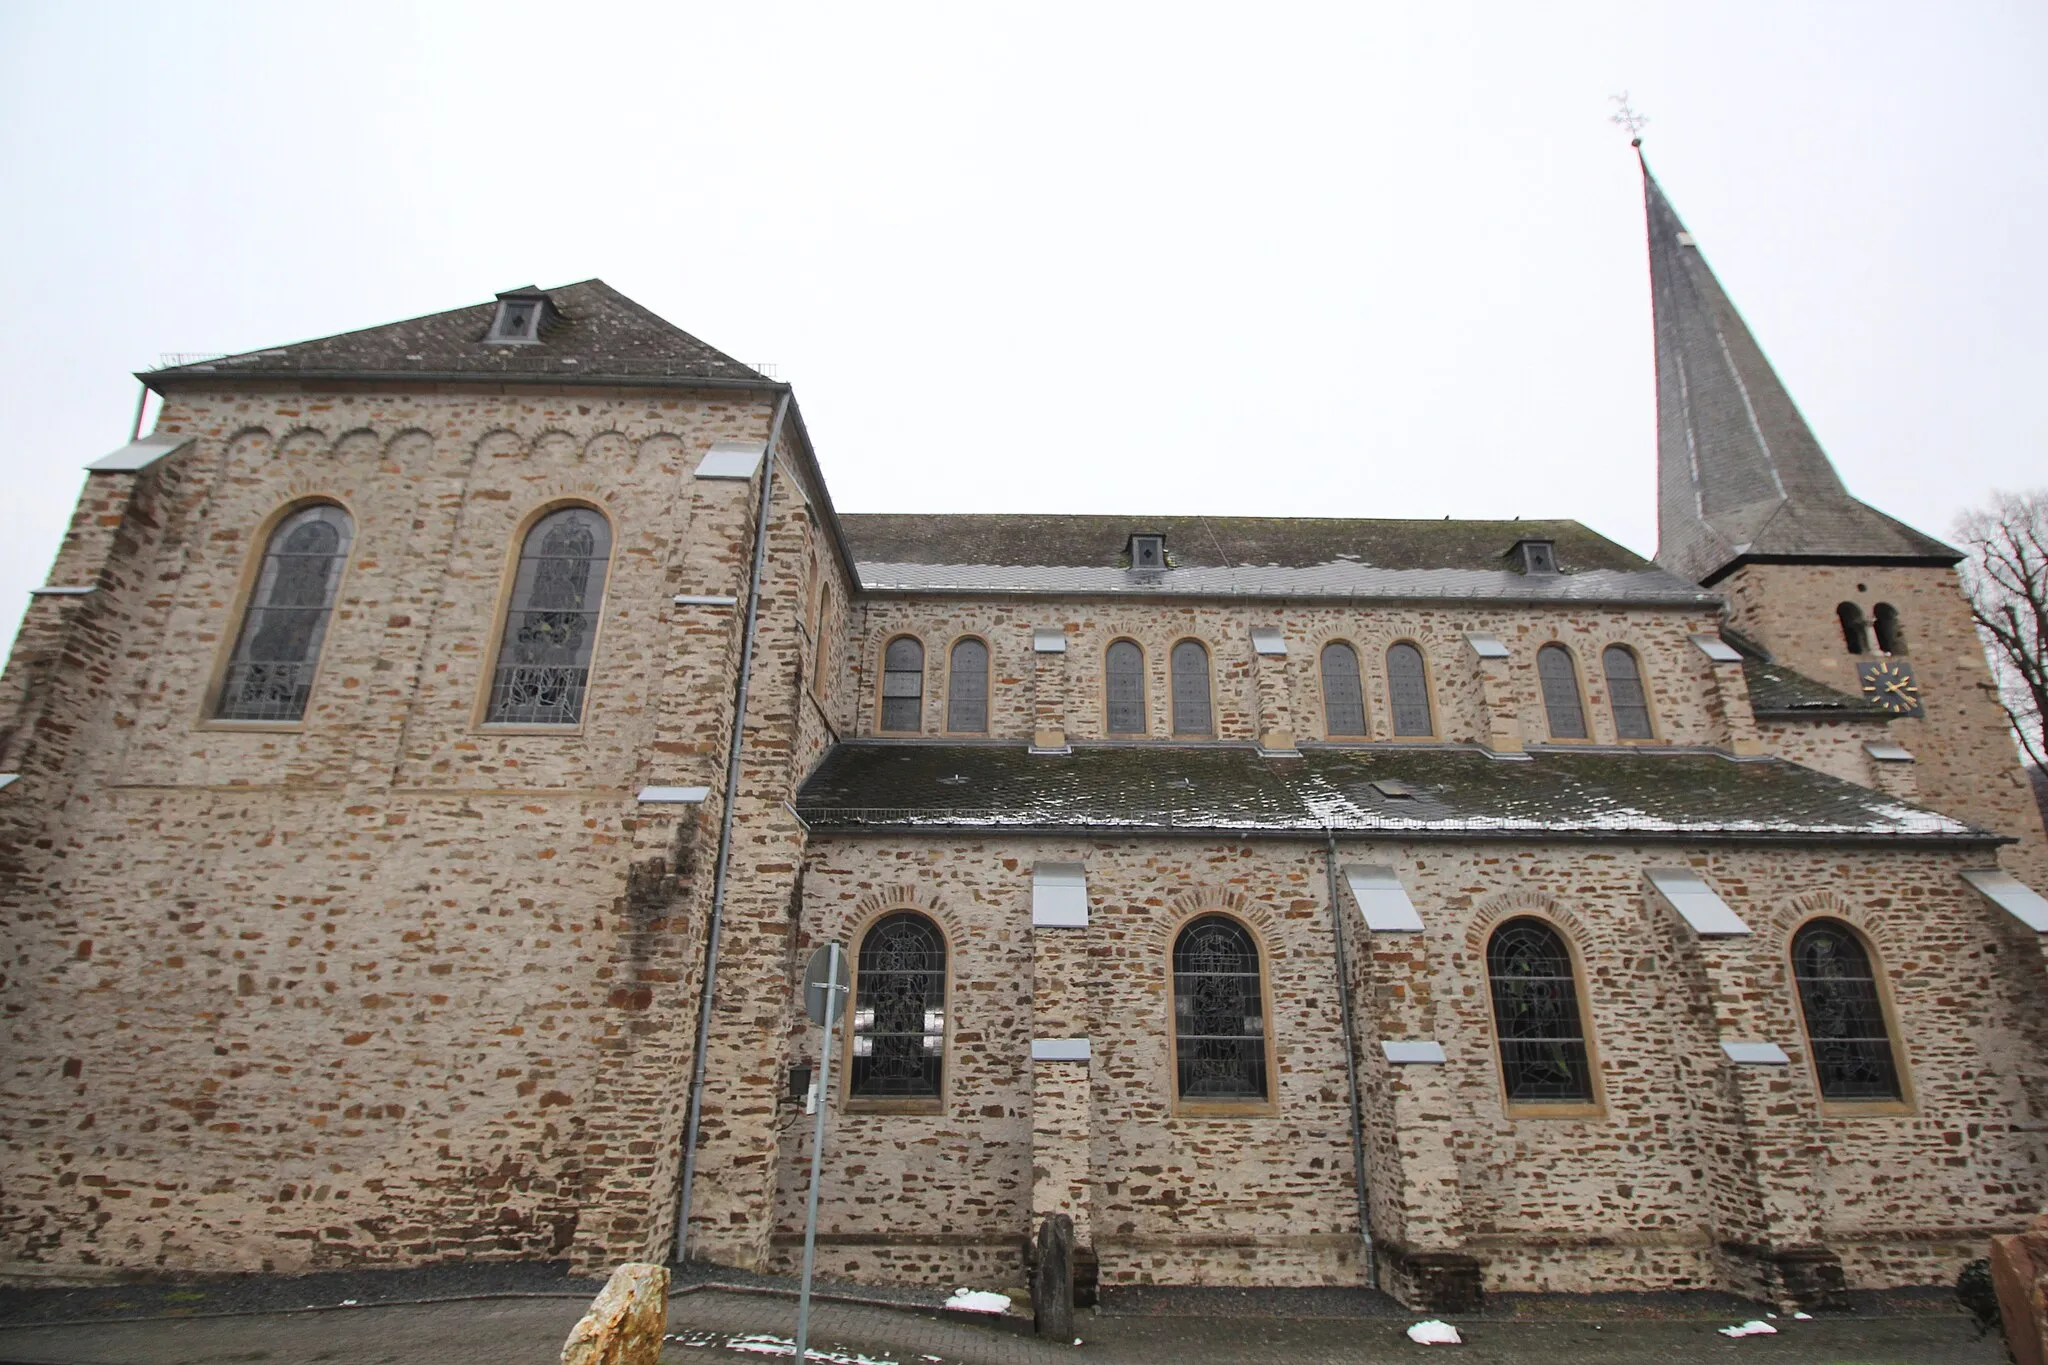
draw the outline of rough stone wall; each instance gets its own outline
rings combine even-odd
[[[1344,917],[1353,966],[1374,1228],[1388,1266],[1413,1255],[1471,1254],[1494,1291],[1723,1286],[1774,1293],[1768,1256],[1791,1246],[1834,1249],[1853,1284],[1934,1282],[1950,1275],[1969,1240],[2021,1223],[2048,1192],[2048,1147],[2024,1019],[2032,990],[1998,916],[1957,877],[1969,853],[1664,847],[1343,843],[1339,860],[1395,864],[1428,928],[1422,935],[1370,934],[1346,898]],[[821,1263],[856,1278],[889,1278],[907,1266],[946,1276],[1009,1265],[1042,1182],[1069,1152],[1035,1150],[1030,1038],[1071,1036],[1079,993],[1093,1044],[1090,1164],[1082,1206],[1106,1282],[1357,1283],[1362,1274],[1324,855],[1316,844],[831,837],[813,842],[805,885],[805,941],[837,937],[857,951],[861,927],[891,907],[919,907],[944,926],[952,949],[946,1099],[925,1113],[873,1112],[835,1092],[821,1223]],[[1209,908],[1243,917],[1265,949],[1277,1102],[1234,1117],[1184,1112],[1170,1084],[1170,945],[1175,926]],[[1600,1087],[1592,1109],[1563,1116],[1503,1101],[1483,956],[1491,928],[1524,913],[1556,924],[1577,956]],[[1821,1101],[1790,976],[1789,936],[1811,914],[1839,915],[1869,937],[1887,981],[1909,1100],[1897,1105]],[[1700,940],[1646,890],[1645,867],[1692,865],[1753,927],[1748,939]],[[1086,863],[1092,916],[1087,929],[1031,929],[1031,865],[1040,860]],[[786,1105],[777,1237],[785,1263],[801,1232],[809,1130]],[[1794,1060],[1786,1069],[1734,1067],[1718,1050],[1722,1040],[1777,1041]],[[1445,1066],[1390,1066],[1378,1043],[1435,1038],[1447,1051]],[[1067,972],[1033,970],[1052,934]],[[816,1056],[817,1031],[793,1023],[800,1057]]]
[[[1923,700],[1925,718],[1899,718],[1888,725],[1889,737],[1914,753],[1919,798],[1927,805],[2021,840],[1999,860],[2037,886],[2048,879],[2048,838],[2021,765],[1956,573],[1945,568],[1753,564],[1740,567],[1717,587],[1728,596],[1731,620],[1790,666],[1851,695],[1860,692],[1856,664],[1879,656],[1848,654],[1836,615],[1838,603],[1857,602],[1868,621],[1879,603],[1890,603],[1900,612],[1905,648],[1901,656],[1911,661]]]
[[[1879,721],[1819,722],[1796,720],[1758,722],[1759,736],[1766,752],[1863,787],[1880,787],[1878,766],[1865,749],[1866,744],[1890,742],[1887,723]]]
[[[453,1254],[552,1255],[591,1242],[638,1252],[658,1230],[647,1187],[672,1166],[702,916],[703,827],[694,814],[638,810],[631,795],[643,783],[719,782],[736,613],[669,605],[676,592],[737,592],[751,508],[747,485],[695,481],[689,471],[710,441],[762,436],[769,411],[762,400],[598,392],[359,393],[283,388],[172,393],[157,429],[199,436],[198,446],[142,476],[93,475],[56,574],[92,573],[113,590],[58,608],[98,620],[90,659],[66,644],[93,682],[54,689],[63,725],[20,728],[13,742],[27,776],[0,798],[12,822],[31,824],[3,898],[12,945],[3,992],[8,1046],[0,1125],[10,1179],[0,1231],[7,1259],[183,1268],[278,1268]],[[615,542],[584,722],[572,732],[520,733],[476,724],[503,587],[522,529],[540,510],[563,500],[587,500],[613,521]],[[269,520],[301,499],[333,499],[351,511],[356,534],[306,719],[297,725],[213,724],[205,712]],[[9,697],[35,695],[51,632],[33,621],[10,668]]]
[[[1171,739],[1169,653],[1179,639],[1198,638],[1209,648],[1217,738],[1247,743],[1277,729],[1304,740],[1325,739],[1319,659],[1324,645],[1342,641],[1359,649],[1371,739],[1392,739],[1384,662],[1387,646],[1408,639],[1423,648],[1430,671],[1438,734],[1445,739],[1488,743],[1494,720],[1482,693],[1480,662],[1465,639],[1465,632],[1494,632],[1513,652],[1497,704],[1516,731],[1534,743],[1550,737],[1535,664],[1537,649],[1554,641],[1569,647],[1577,661],[1587,719],[1594,742],[1616,743],[1601,657],[1608,644],[1627,645],[1640,657],[1659,742],[1728,747],[1726,729],[1712,715],[1716,682],[1711,664],[1688,637],[1717,629],[1712,612],[1458,605],[1269,605],[925,599],[868,599],[859,636],[851,642],[859,673],[860,734],[878,733],[879,659],[889,641],[906,634],[922,640],[926,654],[923,735],[946,736],[947,667],[953,643],[968,635],[989,643],[994,683],[989,735],[1027,740],[1046,720],[1035,685],[1032,627],[1060,626],[1068,646],[1054,675],[1068,739],[1106,738],[1103,657],[1111,642],[1128,637],[1146,650],[1148,737]],[[1255,656],[1249,631],[1268,624],[1282,629],[1290,650],[1284,660]]]

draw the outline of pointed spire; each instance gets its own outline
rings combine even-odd
[[[1693,581],[1709,583],[1748,560],[1955,563],[1957,552],[1851,497],[1790,396],[1644,163],[1643,171],[1653,298],[1659,417],[1659,563]]]

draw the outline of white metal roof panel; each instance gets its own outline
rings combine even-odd
[[[1465,639],[1478,657],[1485,659],[1505,659],[1511,656],[1506,644],[1496,635],[1488,632],[1466,632]]]
[[[1425,926],[1394,869],[1385,865],[1346,865],[1342,871],[1370,931],[1385,933],[1422,932]]]
[[[1741,663],[1743,657],[1740,653],[1718,636],[1702,634],[1692,634],[1690,639],[1708,658],[1718,663]]]
[[[1871,742],[1864,745],[1865,751],[1872,759],[1882,762],[1911,762],[1915,759],[1912,753],[1900,745],[1888,742]]]
[[[1651,884],[1696,933],[1706,937],[1729,937],[1749,935],[1752,930],[1701,877],[1687,868],[1651,868],[1644,873]]]
[[[1064,1039],[1032,1039],[1031,1049],[1033,1061],[1088,1061],[1091,1057],[1091,1041],[1086,1038]]]
[[[1395,1065],[1443,1065],[1447,1060],[1445,1051],[1440,1043],[1433,1040],[1386,1040],[1381,1042],[1381,1049],[1388,1062]]]
[[[1288,650],[1284,637],[1278,628],[1270,627],[1253,627],[1250,633],[1255,651],[1258,655],[1283,657],[1287,655]]]
[[[694,804],[703,802],[709,798],[710,787],[701,786],[644,786],[637,794],[637,801],[644,804]]]
[[[1766,1041],[1739,1041],[1727,1040],[1720,1044],[1722,1051],[1729,1061],[1739,1065],[1764,1066],[1787,1066],[1791,1062],[1788,1054],[1777,1044]]]
[[[1033,650],[1038,653],[1066,653],[1066,635],[1063,628],[1055,626],[1040,626],[1033,629]]]
[[[165,435],[141,438],[87,465],[88,472],[136,472],[192,443],[196,439],[191,436]]]
[[[1965,881],[2034,931],[2048,934],[2048,899],[2001,869],[1980,869],[1961,872]]]
[[[1032,925],[1036,927],[1086,927],[1089,921],[1085,870],[1082,864],[1042,862],[1035,864],[1033,874]]]
[[[759,466],[766,448],[765,443],[749,442],[715,441],[695,471],[697,478],[746,480],[752,478]]]

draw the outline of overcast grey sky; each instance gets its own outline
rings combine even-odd
[[[600,277],[714,345],[793,381],[842,510],[1041,510],[1577,518],[1647,554],[1654,549],[1654,379],[1638,173],[1606,98],[1625,88],[1652,118],[1645,149],[1668,192],[1857,495],[1936,534],[1992,489],[2048,483],[2042,402],[2048,293],[2048,5],[1962,0],[1921,3],[1131,5],[85,4],[0,0],[0,256],[10,266],[0,330],[0,634],[10,634],[58,542],[87,463],[126,440],[139,370],[166,352],[241,351],[459,306],[518,285]]]

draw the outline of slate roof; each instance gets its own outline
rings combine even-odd
[[[1264,759],[1250,745],[1074,745],[1071,755],[1032,755],[1021,745],[854,741],[835,746],[794,802],[814,831],[844,833],[1001,831],[1318,836],[1326,829],[1407,837],[1619,839],[1922,843],[1996,843],[1998,836],[1780,759],[1734,760],[1702,751],[1544,750],[1519,763],[1467,747],[1310,748],[1298,759]],[[1372,784],[1389,780],[1408,785],[1415,796],[1387,796]]]
[[[1753,713],[1759,719],[1844,720],[1866,720],[1891,721],[1893,713],[1863,697],[1842,692],[1778,663],[1745,653],[1744,670]]]
[[[1690,581],[1708,583],[1741,561],[1756,558],[1955,563],[1963,557],[1950,547],[1864,504],[1848,493],[1824,451],[1646,165],[1643,170],[1653,301],[1659,417],[1659,562]]]
[[[543,328],[537,344],[487,344],[483,340],[497,311],[495,300],[430,315],[289,345],[144,372],[148,382],[221,376],[276,375],[303,378],[429,379],[474,377],[559,382],[652,382],[672,378],[727,380],[746,386],[772,386],[774,381],[681,330],[597,279],[542,291],[559,315]]]
[[[870,591],[1173,596],[1342,597],[1627,603],[1645,605],[1703,605],[1718,600],[1575,521],[1484,521],[1123,515],[995,514],[968,515],[843,514],[842,525],[864,586]],[[1509,566],[1507,552],[1524,537],[1553,540],[1561,573],[1529,576]],[[1126,547],[1132,533],[1164,533],[1171,567],[1160,574],[1130,570]]]

